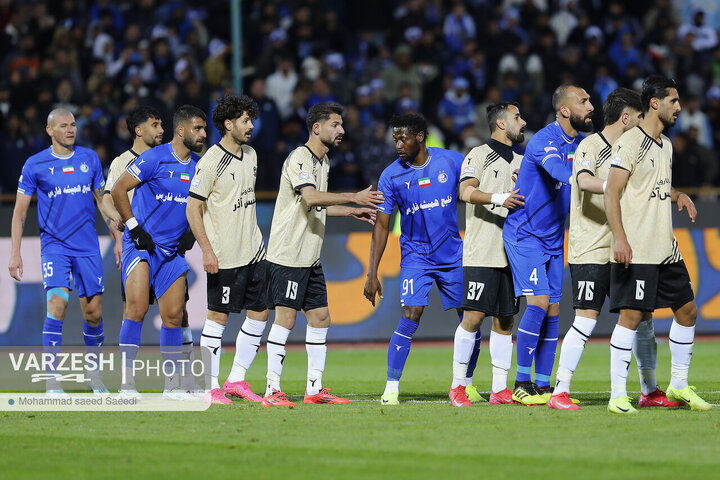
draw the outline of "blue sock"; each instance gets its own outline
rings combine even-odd
[[[479,328],[476,333],[475,340],[472,353],[469,361],[467,369],[466,378],[472,378],[476,367],[480,351],[481,341],[481,331]]]
[[[91,347],[102,346],[104,339],[103,327],[103,323],[102,318],[100,324],[97,326],[92,326],[85,322],[84,323],[83,335],[86,346]]]
[[[399,381],[401,377],[411,346],[412,337],[419,326],[419,322],[414,322],[404,317],[402,317],[389,342],[387,380],[392,381]]]
[[[535,362],[535,382],[538,386],[543,387],[549,386],[552,370],[555,362],[556,350],[558,340],[559,326],[558,316],[547,316],[539,335],[537,346]]]
[[[59,353],[62,342],[62,334],[63,322],[56,319],[49,314],[44,321],[42,337],[43,347],[43,352],[54,356]],[[51,371],[55,371],[54,367],[56,363],[54,358],[52,362],[53,367]]]
[[[539,307],[534,305],[527,305],[526,309],[518,327],[516,355],[517,359],[517,373],[516,382],[531,381],[531,369],[535,351],[537,347],[538,340],[543,321],[546,315],[546,311]]]
[[[171,376],[180,375],[180,366],[178,363],[182,356],[182,330],[180,327],[174,328],[168,328],[162,325],[160,333],[160,347],[166,374]]]
[[[121,356],[124,354],[127,363],[131,363],[136,357],[140,346],[141,338],[142,323],[133,321],[128,319],[124,319],[120,330],[119,341]]]

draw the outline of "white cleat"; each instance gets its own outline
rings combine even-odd
[[[183,390],[176,389],[172,390],[164,390],[162,396],[163,400],[174,401],[197,401],[198,397]]]
[[[135,388],[124,388],[118,390],[118,394],[117,397],[123,399],[134,399],[137,401],[142,401],[142,394],[138,392]]]

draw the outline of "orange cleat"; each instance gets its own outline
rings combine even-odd
[[[306,391],[304,398],[304,404],[346,404],[350,403],[350,400],[345,398],[339,397],[329,393],[331,389],[323,388],[318,394],[312,395],[308,395]]]
[[[449,397],[453,406],[458,407],[471,406],[472,404],[468,398],[466,393],[465,386],[460,385],[449,391]]]
[[[286,394],[282,392],[274,389],[272,394],[263,398],[260,405],[267,407],[294,407],[297,405],[289,400]]]
[[[497,393],[493,392],[492,391],[489,400],[490,404],[513,404],[512,396],[512,392],[507,388]]]
[[[580,410],[580,407],[575,404],[566,392],[552,395],[548,401],[547,405],[549,409],[570,410]]]
[[[641,393],[638,403],[638,407],[680,407],[686,404],[682,402],[674,401],[669,400],[664,392],[657,387],[656,390],[647,395]]]

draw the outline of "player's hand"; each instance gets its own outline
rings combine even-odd
[[[364,295],[370,302],[374,307],[375,305],[376,294],[378,294],[380,298],[383,298],[382,291],[382,286],[376,275],[372,277],[368,276],[364,289]]]
[[[120,240],[116,240],[115,243],[113,250],[115,258],[116,264],[118,270],[121,270],[122,253],[122,241]]]
[[[627,269],[632,259],[632,251],[630,246],[626,239],[622,240],[616,240],[614,248],[614,258],[616,262],[624,264]]]
[[[212,250],[207,251],[203,251],[203,265],[204,269],[207,273],[214,274],[218,273],[218,261],[216,256]]]
[[[694,222],[697,215],[697,210],[693,202],[687,194],[681,193],[678,197],[677,202],[678,210],[680,213],[683,209],[687,209],[688,214],[691,221]]]
[[[524,196],[518,194],[519,188],[510,192],[512,194],[507,198],[503,204],[503,207],[511,209],[524,205]]]
[[[372,190],[372,184],[365,189],[361,191],[354,194],[354,203],[360,205],[364,205],[374,207],[383,203],[384,201],[384,194],[381,192],[376,190]]]
[[[371,208],[353,208],[350,212],[350,216],[358,220],[365,221],[373,225],[375,224],[376,216],[376,210]]]
[[[512,173],[512,180],[513,182],[517,182],[518,175],[519,173],[519,169],[514,169]]]
[[[23,263],[20,255],[15,256],[11,256],[8,268],[9,268],[9,272],[11,277],[17,281],[21,281],[23,273]]]
[[[130,230],[130,234],[133,241],[135,245],[138,250],[146,250],[151,251],[155,248],[155,243],[149,233],[148,233],[138,224],[136,227]]]
[[[182,255],[183,255],[194,246],[196,240],[191,230],[187,230],[181,237],[177,248],[177,252]]]

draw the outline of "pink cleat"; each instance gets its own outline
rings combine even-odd
[[[641,394],[638,402],[638,407],[679,407],[684,405],[684,402],[672,401],[667,398],[666,393],[658,388],[653,392],[647,394],[649,395]]]
[[[453,406],[458,407],[470,406],[472,405],[470,401],[467,396],[466,391],[464,386],[460,385],[449,391],[449,397]]]
[[[226,395],[230,395],[254,402],[261,402],[263,398],[253,392],[249,383],[245,381],[235,382],[230,382],[226,380],[223,385],[222,389]]]
[[[580,407],[577,406],[569,396],[569,394],[565,392],[561,393],[552,395],[548,401],[547,405],[549,409],[572,410],[580,410]]]
[[[205,403],[216,404],[230,404],[233,402],[225,396],[223,392],[220,388],[215,388],[205,393],[204,397],[203,399]]]
[[[489,400],[489,404],[513,404],[512,396],[512,392],[507,388],[496,393],[492,391]]]

